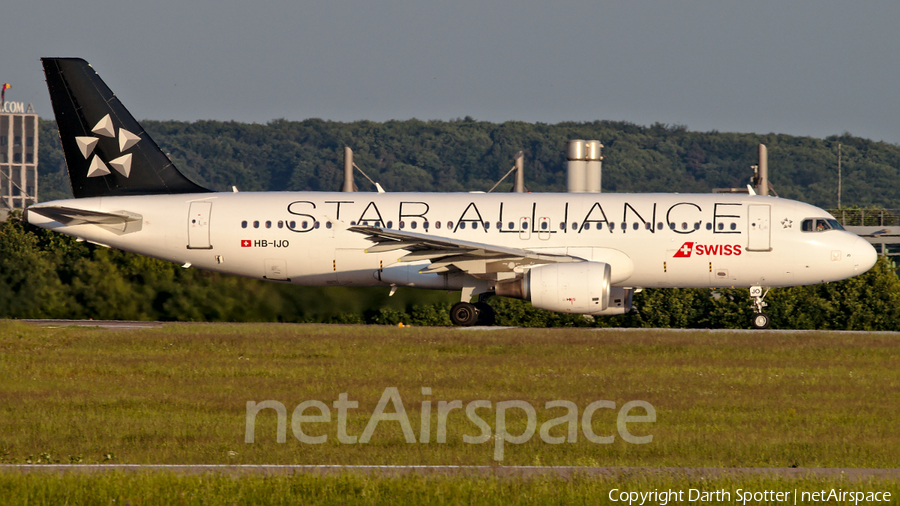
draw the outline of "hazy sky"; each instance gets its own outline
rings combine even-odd
[[[263,123],[276,118],[299,120],[314,117],[335,120],[450,119],[468,116],[494,122],[509,120],[552,123],[570,120],[622,120],[645,125],[657,122],[686,125],[690,129],[822,136],[847,133],[900,144],[900,5],[896,1],[852,2],[842,1],[712,2],[469,1],[427,2],[164,0],[138,2],[85,0],[74,2],[19,0],[0,7],[0,82],[12,83],[6,99],[33,103],[41,117],[53,117],[39,61],[40,56],[81,56],[89,61],[137,118],[190,120],[215,119]]]

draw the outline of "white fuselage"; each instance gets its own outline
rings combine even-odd
[[[378,286],[388,285],[457,289],[466,284],[463,274],[417,274],[429,262],[397,263],[403,251],[365,253],[371,242],[363,235],[346,229],[351,225],[369,225],[543,253],[566,255],[610,264],[612,285],[623,287],[703,287],[796,286],[837,280],[863,273],[875,263],[875,249],[854,234],[839,230],[802,232],[800,223],[807,218],[831,218],[825,211],[803,203],[765,196],[702,194],[554,194],[245,192],[90,198],[43,203],[32,207],[55,206],[112,213],[123,212],[140,215],[140,226],[126,231],[92,224],[65,225],[32,212],[27,217],[31,223],[100,244],[198,268],[256,278],[311,285]]]

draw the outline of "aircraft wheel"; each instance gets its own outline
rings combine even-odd
[[[495,321],[495,313],[493,309],[490,305],[485,302],[478,302],[474,304],[474,306],[478,312],[477,322],[479,325],[490,326],[494,325]]]
[[[756,313],[753,317],[752,321],[752,325],[754,329],[765,329],[769,327],[771,322],[769,315],[762,313]]]
[[[477,323],[478,319],[478,311],[473,304],[466,302],[460,302],[453,305],[450,311],[450,319],[453,324],[459,326],[471,326]]]

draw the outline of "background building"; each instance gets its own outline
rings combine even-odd
[[[5,101],[0,108],[0,219],[5,219],[11,210],[20,210],[38,201],[38,117],[30,103],[26,108],[22,102]]]

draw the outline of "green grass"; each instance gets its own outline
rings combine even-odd
[[[246,401],[278,400],[289,413],[303,400],[320,400],[330,406],[343,391],[360,406],[350,414],[347,433],[361,435],[385,387],[397,387],[418,438],[423,387],[430,387],[434,412],[438,401],[524,400],[536,407],[539,424],[563,414],[563,409],[544,410],[544,402],[560,399],[573,401],[581,411],[595,400],[648,401],[656,408],[657,422],[629,426],[636,435],[653,435],[651,444],[628,444],[617,435],[615,410],[598,410],[592,422],[597,435],[616,435],[614,444],[591,444],[579,430],[577,442],[550,446],[536,435],[524,445],[506,444],[503,465],[848,467],[895,468],[900,449],[897,414],[900,403],[900,342],[894,335],[822,333],[775,334],[555,329],[472,331],[452,329],[306,325],[170,324],[151,329],[44,328],[13,322],[0,322],[0,460],[4,463],[48,462],[187,464],[494,464],[494,443],[465,444],[461,436],[480,432],[461,409],[450,413],[446,444],[435,443],[436,412],[432,414],[430,444],[406,444],[398,422],[382,422],[368,444],[342,444],[337,441],[335,409],[330,423],[303,426],[310,435],[329,435],[325,445],[304,444],[293,437],[289,418],[286,443],[276,443],[275,411],[265,410],[258,414],[255,443],[244,443]],[[514,409],[507,418],[512,435],[523,432],[524,416]],[[479,412],[492,427],[494,410]],[[566,428],[558,426],[552,434],[563,435]]]
[[[854,481],[810,478],[793,479],[759,476],[750,477],[692,478],[684,476],[634,476],[618,478],[575,476],[567,478],[551,477],[517,478],[440,476],[416,476],[374,477],[362,475],[318,476],[309,475],[279,476],[250,475],[237,478],[227,475],[188,476],[165,473],[62,475],[26,474],[0,474],[0,488],[4,493],[3,503],[10,505],[43,504],[171,504],[195,505],[210,504],[550,504],[629,504],[621,501],[620,492],[645,493],[670,490],[681,493],[681,501],[672,500],[667,504],[686,504],[692,489],[706,493],[724,492],[717,497],[727,504],[745,504],[737,495],[758,492],[798,492],[798,504],[821,504],[822,501],[803,500],[802,492],[834,492],[890,493],[893,503],[900,494],[900,483],[881,480]],[[762,502],[750,501],[746,504],[795,504],[791,494],[789,502]],[[663,501],[648,501],[643,504],[663,505]],[[620,502],[610,501],[610,492]],[[716,505],[721,501],[705,501]],[[863,501],[858,504],[876,504]],[[855,504],[851,501],[838,504]]]

